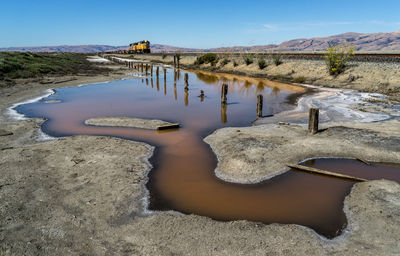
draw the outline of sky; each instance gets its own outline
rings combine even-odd
[[[314,0],[238,1],[234,0],[226,1],[209,0],[197,1],[137,1],[115,0],[111,1],[101,0],[0,0],[0,47],[75,45],[100,44],[119,46],[142,40],[148,40],[152,43],[194,48],[202,48],[275,44],[288,40],[300,38],[320,37],[349,32],[371,33],[378,32],[389,32],[400,30],[400,0],[349,0],[345,1],[339,0],[332,1]]]

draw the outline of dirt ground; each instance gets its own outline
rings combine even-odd
[[[345,210],[349,225],[342,235],[332,240],[326,240],[307,228],[296,225],[266,224],[243,221],[221,222],[205,217],[169,212],[150,212],[146,211],[147,193],[144,187],[147,180],[147,173],[151,167],[148,160],[154,150],[152,146],[142,143],[106,137],[90,136],[76,136],[55,140],[39,141],[41,119],[13,120],[8,114],[7,108],[13,104],[42,95],[44,89],[57,87],[74,86],[84,83],[97,82],[123,78],[127,71],[122,69],[109,76],[77,77],[74,81],[46,84],[36,82],[22,83],[12,88],[1,88],[0,149],[0,255],[400,255],[400,241],[400,184],[384,180],[359,183],[353,187],[351,194],[345,199]],[[391,121],[389,125],[382,123],[383,128],[359,126],[333,127],[314,137],[307,143],[331,142],[330,147],[339,150],[345,146],[338,140],[345,132],[347,141],[367,145],[371,139],[370,151],[362,155],[368,159],[385,157],[390,161],[399,155],[399,136],[398,121]],[[283,127],[270,124],[257,127],[227,129],[217,131],[205,140],[214,139],[217,154],[221,164],[229,160],[225,155],[229,147],[218,141],[231,133],[237,144],[234,149],[246,152],[249,143],[239,143],[242,138],[263,143],[272,135],[267,132],[270,128],[280,136],[274,139],[282,144],[296,136],[305,137],[304,127],[291,125]],[[261,163],[264,158],[261,153],[254,155],[256,163]],[[291,161],[295,161],[304,155],[298,154]],[[261,146],[255,148],[268,155]],[[237,178],[233,173],[227,173],[232,178]],[[258,173],[259,177],[264,177],[266,173]],[[300,139],[292,143],[301,143]]]

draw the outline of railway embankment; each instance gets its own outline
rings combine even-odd
[[[182,54],[180,57],[180,67],[190,69],[204,70],[216,72],[237,74],[255,77],[260,77],[283,82],[306,84],[335,88],[352,89],[364,92],[374,92],[384,94],[389,96],[386,100],[400,101],[400,58],[395,55],[388,55],[356,56],[348,63],[347,67],[343,73],[336,76],[329,75],[323,56],[303,55],[288,56],[280,55],[280,64],[276,65],[273,55],[259,54],[248,55],[232,54],[224,54],[217,54],[217,60],[211,63],[195,64],[199,54]],[[172,65],[174,65],[174,54],[148,54],[140,55],[138,54],[133,56],[123,56],[141,60],[157,62]],[[264,60],[267,66],[261,69],[259,65],[259,60]]]

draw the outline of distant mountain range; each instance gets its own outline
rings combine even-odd
[[[380,33],[372,33],[368,34],[356,33],[351,32],[327,37],[320,37],[305,39],[298,39],[287,41],[277,45],[273,44],[254,46],[241,46],[227,47],[204,49],[186,48],[157,44],[152,44],[151,46],[152,52],[237,52],[242,52],[249,51],[253,52],[274,51],[324,51],[331,43],[336,44],[352,44],[357,51],[383,51],[387,52],[392,51],[400,51],[400,31],[394,31],[396,32]],[[112,51],[128,49],[128,46],[89,45],[84,45],[72,46],[64,45],[62,46],[53,46],[23,47],[0,48],[0,51],[19,51],[42,52],[66,52],[89,53]]]

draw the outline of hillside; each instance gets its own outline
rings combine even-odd
[[[186,48],[157,44],[152,44],[152,52],[197,52],[201,51],[208,52],[227,52],[250,51],[258,52],[263,51],[322,51],[326,49],[330,43],[339,44],[345,43],[354,45],[355,49],[358,51],[383,51],[387,52],[392,51],[400,51],[400,31],[394,31],[396,32],[382,33],[375,33],[365,34],[352,32],[325,37],[306,38],[302,39],[296,39],[284,42],[278,45],[271,44],[267,45],[251,46],[239,46],[216,48],[204,49]],[[120,50],[128,49],[128,46],[91,45],[84,45],[72,46],[65,45],[61,46],[25,47],[0,48],[0,51],[19,51],[42,52],[64,52],[91,53]]]

